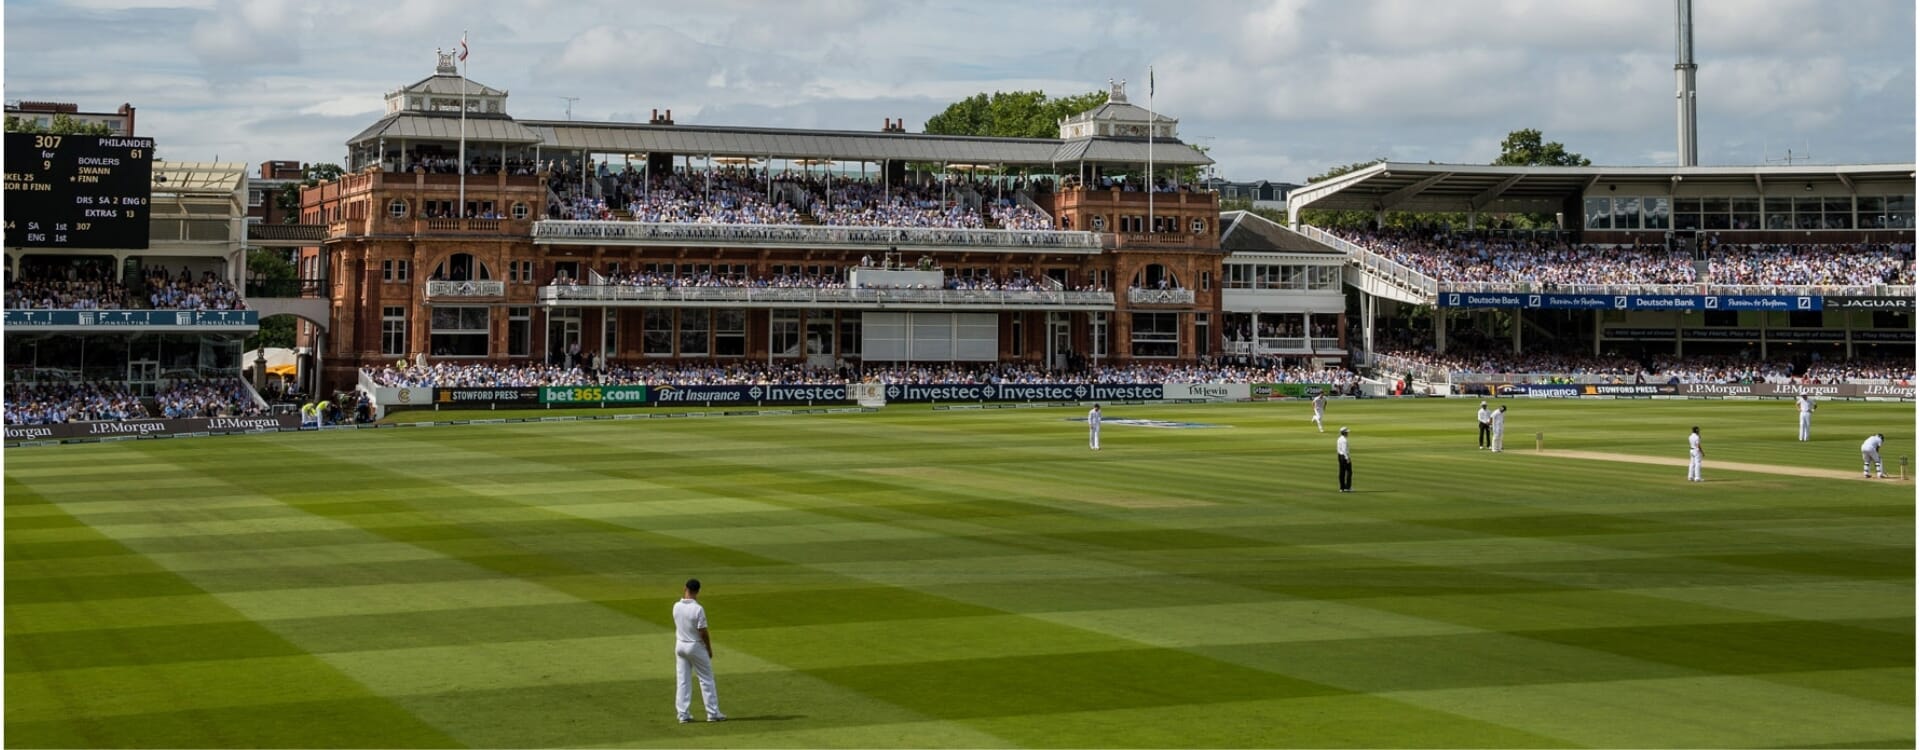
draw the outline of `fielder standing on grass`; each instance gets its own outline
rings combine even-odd
[[[1316,394],[1312,402],[1313,411],[1312,420],[1320,432],[1324,433],[1323,418],[1326,405],[1326,396],[1324,390]]]
[[[1811,415],[1816,406],[1809,395],[1802,393],[1797,400],[1798,416],[1798,440],[1803,442],[1810,441]]]
[[[1101,410],[1097,402],[1090,410],[1087,417],[1087,421],[1089,428],[1089,441],[1090,449],[1096,451],[1100,450]]]
[[[1488,449],[1491,445],[1491,414],[1486,401],[1482,401],[1477,414],[1479,449]]]
[[[1689,437],[1689,454],[1688,481],[1697,482],[1702,482],[1701,473],[1701,465],[1704,454],[1701,445],[1700,427],[1694,426]]]
[[[691,723],[692,678],[697,677],[700,685],[703,705],[709,722],[725,721],[727,717],[720,711],[712,668],[712,651],[704,608],[696,601],[702,585],[698,579],[689,579],[685,584],[682,598],[672,607],[676,634],[676,671],[677,685],[676,706],[679,723]]]
[[[1341,493],[1352,493],[1352,469],[1349,451],[1348,428],[1343,426],[1339,431],[1339,436],[1336,442],[1336,449],[1339,467],[1338,477]]]
[[[1508,407],[1503,405],[1491,413],[1491,452],[1503,452],[1504,440],[1505,414]]]
[[[1861,448],[1863,461],[1863,478],[1875,477],[1884,479],[1885,476],[1880,456],[1880,450],[1884,441],[1884,434],[1875,434],[1866,439]],[[1868,473],[1871,467],[1872,472]]]

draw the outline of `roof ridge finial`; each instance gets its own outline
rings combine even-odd
[[[458,75],[458,69],[454,61],[454,54],[441,48],[436,47],[435,53],[437,58],[436,75]]]
[[[1126,79],[1120,79],[1116,84],[1113,79],[1109,78],[1108,82],[1110,86],[1109,102],[1117,104],[1124,104],[1128,103],[1125,91]]]

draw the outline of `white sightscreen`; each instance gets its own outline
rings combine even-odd
[[[998,316],[994,313],[911,313],[867,312],[862,315],[862,358],[867,361],[995,361],[998,356]]]

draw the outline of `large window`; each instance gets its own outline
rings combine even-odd
[[[531,307],[511,307],[508,316],[508,355],[512,357],[531,357]]]
[[[849,314],[842,319],[840,326],[840,333],[841,355],[846,356],[858,356],[861,352],[861,321],[857,314]]]
[[[674,318],[672,309],[656,308],[645,309],[643,320],[643,355],[655,357],[667,357],[673,355]]]
[[[1663,197],[1659,198],[1643,198],[1642,203],[1642,217],[1644,228],[1663,230],[1669,228],[1670,224],[1671,209],[1669,199]]]
[[[488,338],[489,308],[482,306],[445,306],[433,308],[431,316],[431,343],[434,356],[467,357],[485,357],[488,353]]]
[[[1179,331],[1178,326],[1180,316],[1176,313],[1135,313],[1132,319],[1132,356],[1139,358],[1170,358],[1178,356]]]
[[[832,312],[825,310],[809,311],[806,325],[807,331],[806,351],[810,355],[830,355],[834,353],[834,336],[835,326]]]
[[[709,356],[712,313],[709,309],[689,309],[679,310],[679,355],[683,357],[702,357]]]
[[[1108,344],[1109,340],[1109,323],[1108,312],[1093,312],[1091,315],[1090,328],[1092,355],[1096,358],[1105,357],[1110,355]]]
[[[405,306],[382,306],[382,351],[383,355],[403,356],[407,354],[407,333],[406,310]]]
[[[743,309],[722,309],[715,312],[714,319],[714,354],[718,357],[744,357],[746,352],[746,338],[747,312]]]
[[[1587,198],[1584,202],[1586,217],[1585,229],[1611,229],[1612,211],[1607,198]]]
[[[800,327],[799,311],[792,309],[775,309],[770,314],[771,325],[770,330],[773,355],[783,357],[799,356],[801,352],[799,335]]]

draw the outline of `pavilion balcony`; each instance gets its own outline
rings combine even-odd
[[[1132,305],[1191,305],[1195,303],[1196,297],[1194,290],[1188,289],[1128,289],[1127,294],[1128,302]]]
[[[1037,290],[1003,291],[928,289],[689,287],[611,285],[541,286],[537,295],[542,306],[817,308],[888,310],[1002,310],[1111,311],[1116,307],[1113,293],[1105,292]]]
[[[1101,236],[1092,232],[904,227],[655,223],[623,221],[589,221],[547,220],[534,223],[533,236],[536,244],[562,245],[687,246],[717,246],[863,250],[879,249],[962,250],[982,249],[1012,252],[1040,252],[1056,254],[1098,254],[1102,248]]]
[[[424,293],[426,301],[440,301],[438,302],[490,299],[497,299],[505,296],[506,290],[505,281],[495,280],[463,281],[431,280],[425,283]]]

